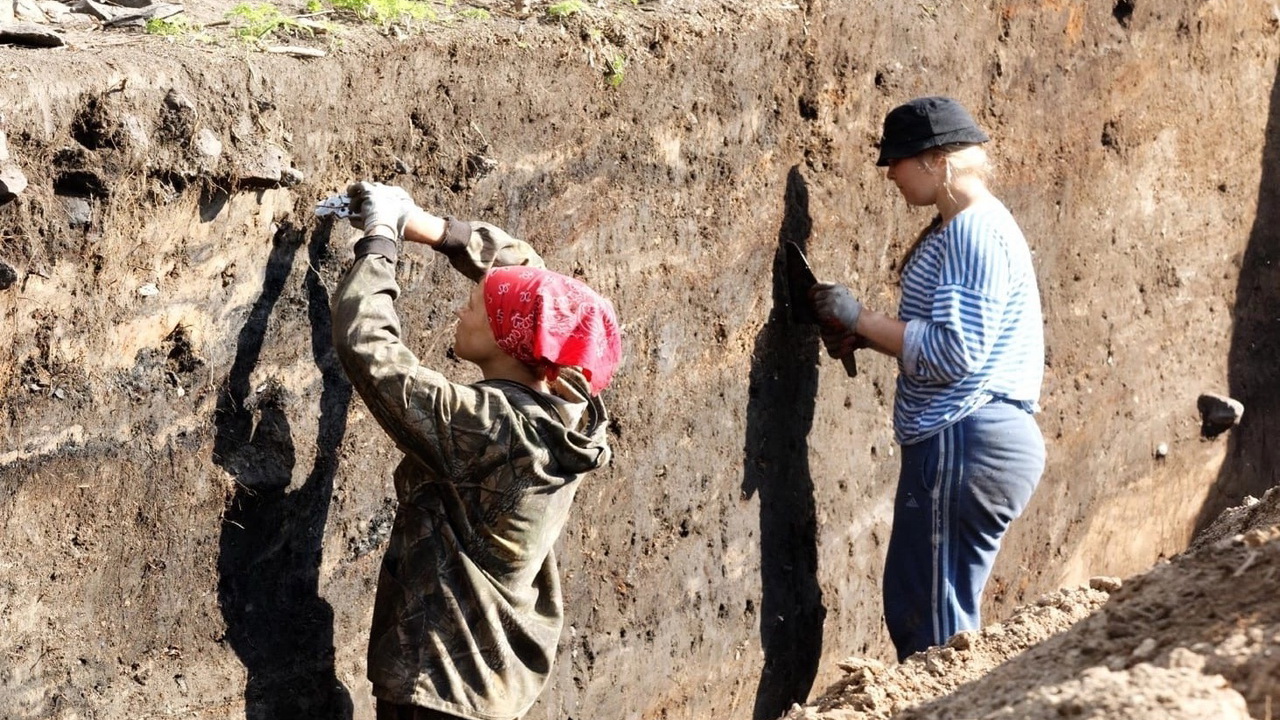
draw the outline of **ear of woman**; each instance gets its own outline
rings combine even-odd
[[[941,168],[945,167],[946,160],[943,154],[935,150],[929,150],[916,157],[916,159],[922,169],[929,174],[937,174]]]

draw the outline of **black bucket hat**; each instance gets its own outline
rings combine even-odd
[[[915,156],[930,148],[956,143],[984,143],[990,139],[978,126],[966,109],[954,99],[938,96],[931,96],[914,99],[893,109],[885,117],[877,166],[886,166],[893,160]]]

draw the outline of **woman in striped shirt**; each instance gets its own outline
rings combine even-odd
[[[893,416],[896,440],[902,447],[902,462],[883,582],[884,615],[900,660],[927,647],[943,644],[957,632],[980,628],[980,600],[1006,528],[1024,510],[1043,472],[1045,454],[1043,438],[1034,419],[1043,374],[1044,354],[1041,308],[1031,253],[1015,219],[986,186],[989,164],[981,144],[989,139],[959,102],[943,97],[924,97],[903,104],[886,115],[878,160],[910,206],[935,206],[937,215],[908,251],[902,265],[902,295],[897,318],[862,307],[846,286],[822,282],[812,291],[828,352],[838,358],[865,346],[898,358],[899,370]]]

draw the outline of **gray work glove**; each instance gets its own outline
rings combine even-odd
[[[399,187],[374,182],[362,181],[350,185],[347,190],[350,201],[351,214],[348,219],[351,224],[358,229],[367,230],[379,225],[391,226],[396,232],[395,240],[401,240],[406,222],[410,216],[421,211],[407,192]]]
[[[812,287],[810,294],[823,334],[836,334],[855,333],[862,305],[847,287],[837,284],[819,282]]]
[[[820,332],[820,336],[827,354],[834,359],[841,359],[851,354],[856,350],[871,347],[870,341],[854,332],[850,331],[834,331],[823,328]]]

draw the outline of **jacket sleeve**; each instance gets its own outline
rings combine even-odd
[[[466,448],[507,420],[507,408],[492,395],[480,392],[471,386],[452,383],[441,374],[423,366],[413,352],[401,342],[401,325],[393,305],[400,291],[395,279],[395,262],[380,254],[359,255],[334,294],[332,315],[334,347],[348,377],[382,427],[405,453],[413,455],[443,478],[457,478],[463,465],[473,458]]]
[[[543,260],[527,243],[511,236],[495,226],[481,222],[465,222],[447,216],[445,235],[437,250],[446,256],[454,268],[474,282],[478,282],[491,267],[522,266],[545,268]]]

